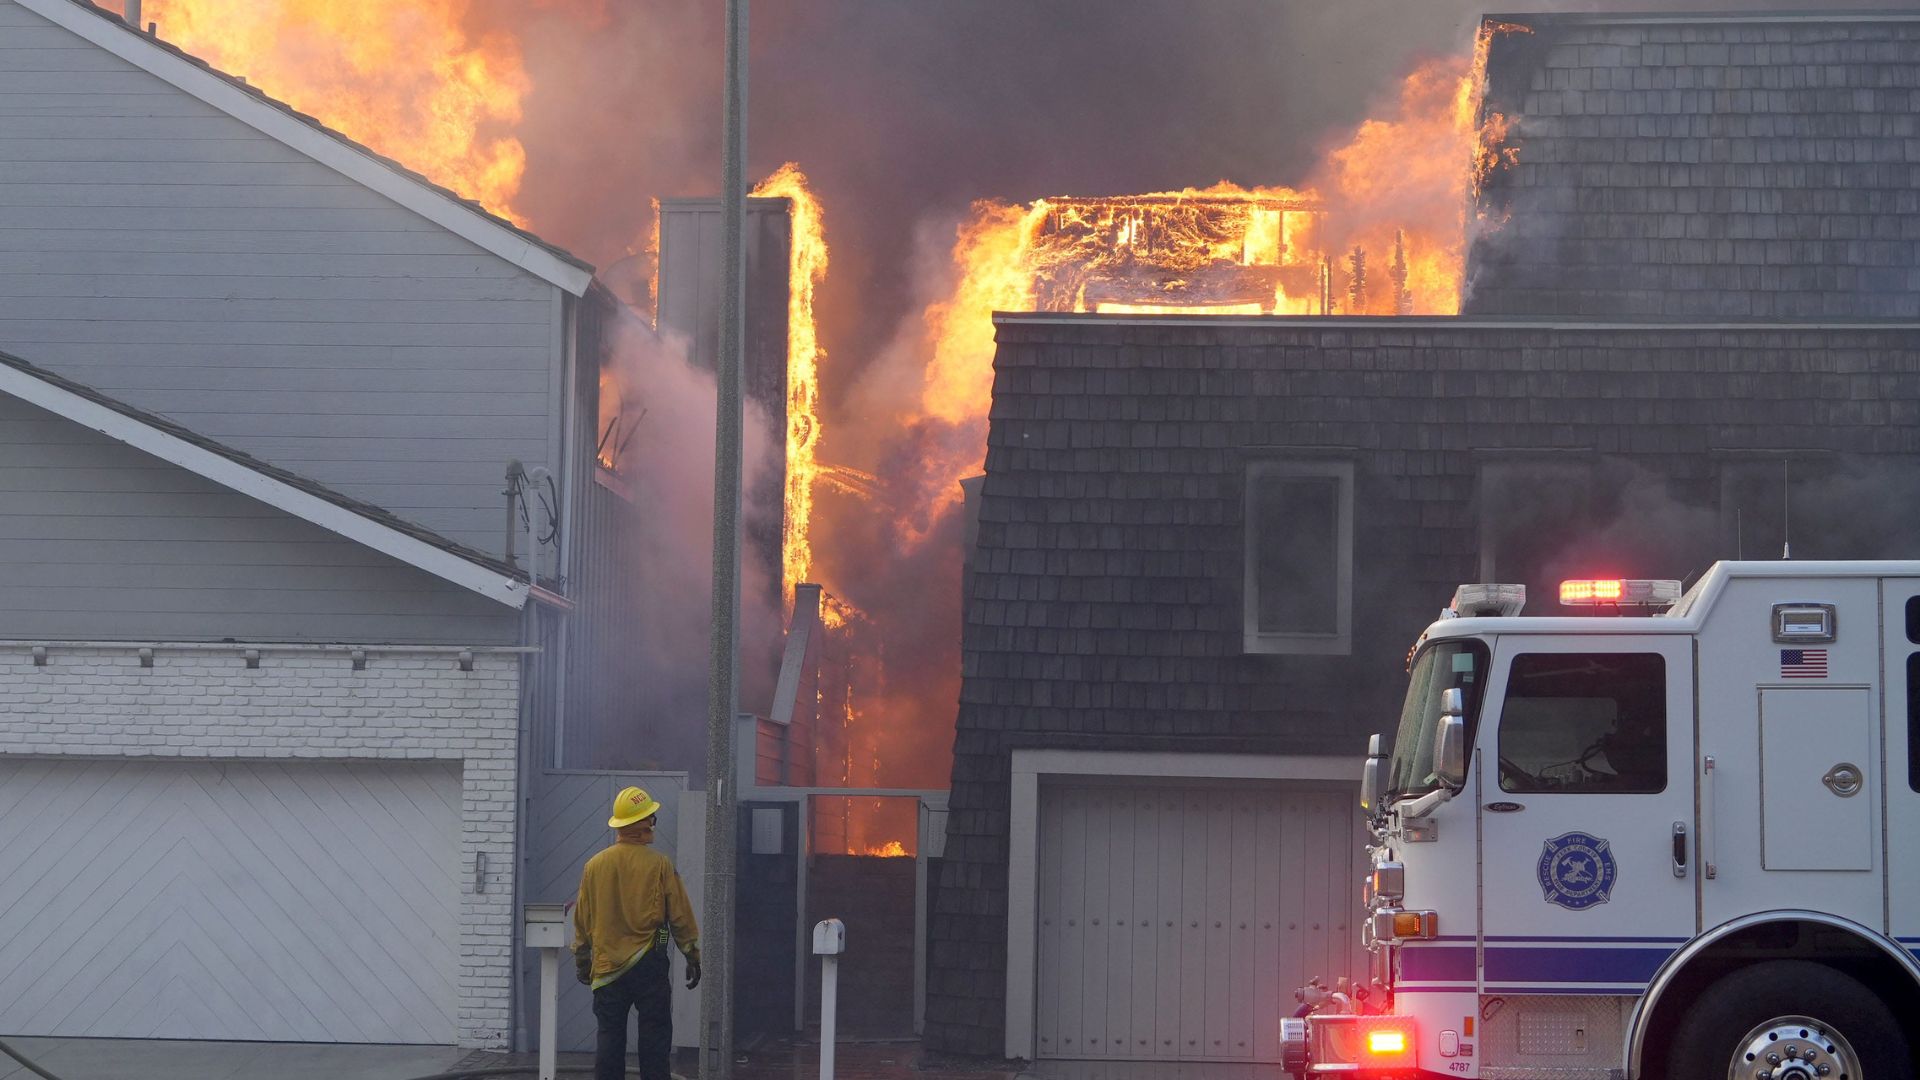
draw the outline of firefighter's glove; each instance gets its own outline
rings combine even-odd
[[[691,990],[695,989],[701,981],[702,969],[700,962],[696,960],[689,960],[686,969],[687,976],[686,989]]]
[[[590,985],[592,981],[592,954],[590,949],[583,949],[575,952],[574,958],[575,960],[576,976],[579,982],[585,985]]]

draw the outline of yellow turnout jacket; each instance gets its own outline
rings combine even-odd
[[[692,963],[699,963],[697,924],[682,881],[669,858],[642,843],[616,843],[591,857],[584,870],[574,913],[576,953],[592,950],[591,984],[596,990],[622,975],[653,947],[664,946],[669,934]]]

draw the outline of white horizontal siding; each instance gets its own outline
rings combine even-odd
[[[0,0],[0,348],[479,549],[498,553],[503,545],[501,479],[509,460],[554,467],[557,288],[8,0]],[[46,491],[49,513],[71,509]]]
[[[0,640],[249,640],[504,644],[516,640],[517,616],[480,596],[16,399],[0,397],[0,597]]]

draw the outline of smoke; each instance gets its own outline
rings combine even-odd
[[[605,718],[625,734],[602,739],[595,768],[696,767],[704,758],[712,600],[714,419],[717,391],[713,374],[689,362],[687,342],[675,336],[657,335],[629,318],[615,321],[606,350],[616,385],[622,388],[633,427],[619,466],[636,504],[639,534],[622,575],[632,582],[631,594],[646,617],[628,655],[637,667],[645,746],[636,746],[624,718]],[[767,559],[741,559],[741,707],[766,713],[779,646],[779,584],[770,580]],[[780,459],[764,411],[748,402],[743,435],[743,503],[748,509],[780,499]]]
[[[827,210],[835,268],[816,296],[828,366],[821,372],[822,461],[862,467],[880,476],[873,502],[824,495],[813,537],[822,579],[862,608],[887,658],[886,684],[871,703],[897,745],[882,756],[933,743],[939,758],[913,766],[917,782],[941,783],[958,681],[960,531],[955,461],[979,460],[985,421],[931,421],[917,405],[928,358],[923,311],[950,292],[953,230],[979,198],[1017,204],[1052,195],[1174,190],[1213,183],[1339,187],[1341,166],[1316,175],[1325,148],[1392,103],[1407,75],[1431,59],[1464,57],[1484,6],[1477,0],[1351,0],[1343,4],[1297,5],[1268,0],[943,0],[810,0],[755,7],[752,28],[748,171],[754,178],[799,161]],[[650,199],[714,195],[719,175],[722,5],[668,0],[412,0],[384,8],[453,12],[472,49],[526,76],[517,110],[481,111],[478,146],[516,139],[527,167],[509,203],[533,230],[605,269],[641,253],[654,226]],[[649,412],[630,448],[652,535],[634,557],[659,617],[643,650],[657,709],[696,730],[703,703],[710,531],[711,387],[669,344],[618,343],[619,364],[638,366]],[[1535,4],[1548,10],[1801,8],[1805,0],[1624,0]],[[163,35],[197,8],[221,25],[271,6],[263,0],[149,0]],[[324,57],[323,23],[291,20],[268,36]],[[273,73],[215,57],[273,90]],[[388,63],[430,65],[422,50],[392,51]],[[659,760],[698,762],[694,738]],[[1387,195],[1390,216],[1427,213]],[[281,9],[328,7],[322,0],[273,0]],[[1372,265],[1385,270],[1387,245],[1372,241]],[[330,119],[325,101],[292,103]],[[1901,7],[1900,0],[1863,0],[1854,6]],[[422,166],[405,147],[380,147]],[[769,593],[748,581],[743,597]]]

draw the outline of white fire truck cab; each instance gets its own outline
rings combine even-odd
[[[1386,1077],[1727,1080],[1912,1080],[1920,1037],[1920,590],[1920,562],[1781,562],[1719,562],[1682,596],[1677,582],[1567,582],[1564,602],[1600,605],[1615,617],[1522,617],[1522,586],[1466,585],[1410,652],[1411,681],[1390,759],[1376,738],[1363,783],[1374,867],[1364,889],[1371,992],[1357,1012],[1283,1021],[1288,1071]]]

